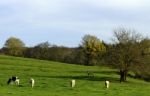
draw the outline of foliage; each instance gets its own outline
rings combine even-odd
[[[98,57],[98,56],[103,54],[106,50],[106,49],[103,43],[95,36],[90,35],[86,35],[82,38],[82,42],[81,45],[80,45],[83,50],[85,57],[85,65],[95,65],[93,64],[97,62],[95,61]]]
[[[141,62],[137,65],[139,66],[136,66],[133,70],[135,74],[136,79],[137,78],[141,78],[144,79],[148,81],[150,81],[150,41],[147,37],[146,39],[143,39],[140,43],[140,48],[142,52]]]
[[[43,42],[45,43],[41,43],[32,48],[26,48],[26,50],[24,54],[25,57],[27,57],[41,59],[46,60],[50,60],[62,62],[71,63],[77,63],[79,59],[78,56],[77,58],[78,51],[79,53],[78,48],[69,48],[61,46],[51,45],[47,42]]]
[[[10,38],[6,40],[3,50],[5,53],[10,55],[17,56],[22,56],[22,54],[24,50],[25,44],[19,39],[14,37],[10,37]]]
[[[113,45],[109,50],[108,55],[109,53],[108,61],[112,66],[118,69],[119,69],[120,73],[120,82],[125,81],[126,81],[126,78],[129,71],[130,70],[136,66],[141,63],[141,55],[142,57],[141,52],[142,54],[140,43],[141,39],[141,35],[140,35],[137,33],[133,31],[124,29],[123,27],[122,29],[118,29],[114,31],[114,35],[117,41],[114,43],[117,43]]]

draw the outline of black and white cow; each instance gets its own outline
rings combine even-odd
[[[15,76],[12,76],[12,77],[8,79],[7,84],[14,83],[17,85],[19,85],[19,78]]]

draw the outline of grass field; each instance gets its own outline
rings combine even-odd
[[[84,66],[68,64],[61,63],[48,61],[31,59],[14,57],[8,56],[0,55],[0,96],[150,96],[149,89],[150,91],[150,83],[141,80],[137,80],[132,78],[128,78],[128,82],[120,84],[118,80],[119,80],[119,76],[116,72],[116,70],[104,67],[98,67]],[[13,75],[17,75],[20,79],[20,84],[19,86],[11,85],[7,85],[6,83],[8,79],[8,78]],[[29,78],[31,78],[31,77],[35,79],[35,87],[31,88],[28,83]],[[70,86],[70,82],[68,82],[72,79],[76,79],[76,84],[75,88],[71,88]],[[110,81],[110,89],[105,89],[104,84],[105,79]],[[93,71],[95,75],[95,77],[90,79],[87,75],[87,71]]]

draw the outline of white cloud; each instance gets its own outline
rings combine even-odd
[[[87,33],[94,34],[103,39],[108,40],[109,40],[114,27],[117,27],[123,25],[126,27],[132,27],[137,30],[149,35],[150,30],[148,25],[150,24],[150,12],[149,14],[150,8],[150,1],[148,0],[5,0],[1,0],[0,5],[0,11],[2,14],[0,17],[0,27],[1,25],[0,33],[5,32],[9,33],[10,32],[17,32],[13,34],[15,35],[19,33],[20,33],[21,34],[18,36],[25,38],[22,34],[19,32],[34,33],[42,31],[49,32],[49,35],[51,35],[51,32],[59,31],[68,34],[68,32],[72,32],[72,34],[85,34]],[[40,34],[36,36],[40,37]]]

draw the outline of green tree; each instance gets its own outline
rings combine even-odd
[[[137,78],[141,78],[146,80],[150,80],[150,39],[148,38],[143,39],[140,43],[140,46],[142,53],[141,63],[138,64],[138,66],[136,66],[136,69],[134,66],[133,71],[135,74],[136,79]]]
[[[49,49],[51,45],[50,46],[49,42],[44,42],[37,44],[37,45],[30,49],[30,51],[25,52],[28,53],[29,53],[31,57],[39,59],[47,59],[48,61],[49,57],[50,53],[49,54]]]
[[[47,40],[46,42],[41,43],[35,46],[36,47],[47,49],[52,46],[50,44]]]
[[[25,48],[25,44],[19,39],[14,37],[10,37],[10,38],[6,40],[4,47],[5,51],[6,49],[5,53],[10,55],[17,56],[22,56],[24,48]]]
[[[142,40],[140,44],[141,44],[143,53],[143,55],[149,55],[150,53],[150,39],[148,38],[146,38]]]
[[[119,69],[120,75],[120,82],[123,82],[127,80],[126,78],[129,71],[130,70],[131,70],[136,67],[140,62],[141,64],[141,58],[142,54],[141,56],[142,51],[141,50],[140,41],[142,40],[141,35],[135,32],[135,31],[124,29],[126,28],[121,28],[119,29],[118,29],[114,31],[115,43],[110,49],[109,47],[108,55],[109,53],[108,57],[109,55],[108,59],[109,63],[110,64],[114,67],[118,69]]]
[[[94,65],[95,64],[97,59],[99,55],[103,54],[106,50],[106,49],[103,43],[102,44],[102,40],[101,42],[96,36],[89,35],[85,35],[82,39],[82,41],[81,45],[80,45],[83,51],[85,58],[85,65]]]

